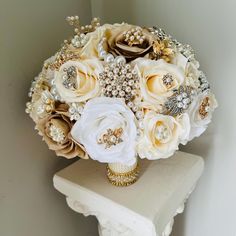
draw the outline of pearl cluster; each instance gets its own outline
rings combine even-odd
[[[173,116],[183,113],[183,111],[188,109],[189,105],[190,105],[192,100],[192,96],[194,92],[191,87],[187,86],[186,87],[182,86],[180,86],[179,89],[177,89],[173,91],[173,95],[165,102],[165,107],[167,111],[166,113]]]
[[[206,78],[205,74],[202,72],[201,71],[199,78],[198,79],[200,83],[199,89],[203,92],[203,91],[208,90],[210,89],[210,85]]]
[[[75,35],[71,41],[71,43],[74,47],[79,48],[83,47],[87,42],[88,40],[88,36],[82,33],[79,35]]]
[[[76,28],[74,29],[75,35],[71,41],[71,43],[74,47],[79,48],[83,47],[88,41],[88,37],[86,34],[90,32],[92,32],[96,30],[96,28],[100,26],[100,23],[98,18],[94,18],[91,22],[91,24],[83,26],[80,25],[80,20],[78,16],[68,16],[67,19],[68,23]]]
[[[107,97],[112,97],[123,98],[126,102],[127,103],[132,100],[133,100],[135,96],[137,93],[137,89],[139,88],[138,77],[137,71],[133,68],[132,68],[130,64],[127,64],[123,61],[119,61],[117,57],[115,62],[106,64],[104,67],[104,72],[100,73],[99,77],[99,81],[100,85],[102,88],[102,94]]]
[[[79,34],[80,33],[84,33],[84,34],[95,31],[97,27],[101,26],[100,25],[100,21],[99,18],[93,18],[91,22],[91,24],[83,26],[80,25],[80,21],[79,16],[68,16],[66,19],[70,25],[75,27],[75,33]]]
[[[83,105],[80,103],[71,103],[70,106],[69,111],[68,109],[70,116],[70,120],[79,120],[81,116],[81,114],[83,110]]]
[[[97,142],[99,144],[105,144],[105,147],[106,149],[112,147],[110,146],[114,146],[124,141],[122,139],[121,137],[123,133],[123,129],[122,128],[118,128],[114,130],[110,129],[108,129],[101,137]]]
[[[174,80],[173,81],[173,76],[169,73],[165,74],[162,78],[163,84],[168,88],[170,88],[171,87]]]
[[[132,29],[127,31],[123,33],[124,39],[125,42],[128,43],[129,46],[137,45],[141,45],[145,40],[145,37],[142,32],[142,28],[140,27],[135,27],[137,28],[132,28]]]
[[[32,82],[31,81],[31,85],[28,95],[30,97],[32,97],[33,93],[37,92],[37,91],[45,88],[46,90],[48,87],[44,82],[44,78],[42,76],[42,72],[37,78],[36,76]]]
[[[64,141],[65,139],[65,135],[62,129],[54,125],[50,125],[49,129],[50,133],[49,134],[53,140],[54,141],[58,143],[60,143]]]

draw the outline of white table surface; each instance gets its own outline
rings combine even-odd
[[[90,160],[80,160],[55,174],[54,179],[54,184],[55,188],[67,197],[67,203],[72,209],[85,215],[94,215],[98,218],[100,225],[100,235],[127,235],[144,236],[169,235],[173,224],[173,217],[183,210],[184,203],[193,189],[203,170],[204,163],[201,157],[183,152],[178,152],[171,158],[153,161],[143,160],[140,161],[141,173],[138,181],[133,185],[126,187],[116,187],[110,184],[106,177],[106,165]]]

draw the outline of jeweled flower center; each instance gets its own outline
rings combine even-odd
[[[123,33],[124,39],[125,42],[130,46],[136,45],[140,45],[144,42],[145,38],[145,37],[142,32],[142,28],[138,27],[134,28],[131,28],[133,29],[127,31]]]
[[[113,130],[111,129],[107,129],[106,133],[105,133],[98,139],[97,143],[100,144],[105,144],[105,148],[109,148],[118,144],[124,141],[122,139],[121,137],[123,133],[123,129],[122,128],[118,128]]]
[[[49,128],[50,133],[49,133],[53,141],[58,142],[56,143],[60,143],[63,142],[65,139],[65,135],[62,129],[54,125],[51,125]]]
[[[210,101],[209,97],[205,97],[202,102],[199,109],[199,114],[201,118],[202,119],[206,118],[209,112],[210,108]]]
[[[192,97],[191,97],[193,92],[192,88],[188,86],[180,86],[179,89],[177,89],[173,90],[174,94],[170,97],[168,99],[165,103],[165,107],[167,111],[166,113],[173,116],[183,113],[184,111],[188,109],[192,101]]]
[[[70,68],[65,68],[64,70],[65,74],[63,76],[63,84],[65,88],[70,89],[75,89],[77,88],[77,84],[76,80],[77,74],[76,68],[73,66],[68,67]]]
[[[173,76],[169,73],[165,74],[162,78],[163,84],[167,87],[165,88],[170,88],[172,86],[174,79],[173,81]]]

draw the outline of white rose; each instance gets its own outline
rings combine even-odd
[[[55,86],[59,94],[64,101],[69,103],[72,102],[82,102],[97,96],[100,92],[100,88],[98,79],[99,75],[103,70],[102,64],[98,60],[94,58],[94,59],[83,60],[79,61],[68,61],[61,66],[58,72],[55,72]],[[75,68],[75,76],[73,76],[68,78],[67,74],[67,70],[71,68]],[[73,83],[69,87],[64,84],[67,82]]]
[[[163,105],[167,98],[173,94],[172,90],[178,88],[184,81],[184,75],[182,71],[176,65],[170,64],[161,59],[162,60],[155,61],[143,58],[138,58],[133,63],[137,65],[140,75],[140,83],[141,95],[144,101],[144,104],[148,104],[145,106],[152,106],[160,109],[160,105]],[[167,76],[167,80],[165,80],[165,76]],[[168,83],[167,85],[167,81],[171,81]]]
[[[189,114],[191,127],[189,140],[190,139],[191,140],[195,137],[197,137],[201,135],[206,129],[208,124],[211,122],[212,114],[214,110],[218,105],[214,95],[209,91],[206,90],[198,95],[192,102],[188,111]]]
[[[80,120],[77,121],[73,127],[71,133],[73,138],[78,142],[84,145],[87,152],[91,158],[100,162],[111,163],[119,162],[128,165],[134,164],[136,160],[135,145],[135,141],[137,133],[134,114],[131,111],[122,100],[116,98],[101,97],[92,99],[86,103]]]
[[[180,142],[184,142],[188,137],[189,123],[188,114],[184,115],[184,117],[180,118],[181,122],[173,117],[171,116],[159,114],[152,111],[148,111],[145,115],[143,122],[143,126],[144,128],[143,133],[138,143],[138,153],[141,158],[146,158],[152,160],[163,158],[167,158],[171,156],[178,148]]]

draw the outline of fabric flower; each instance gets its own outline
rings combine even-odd
[[[109,24],[104,24],[96,29],[94,32],[88,33],[86,36],[88,37],[88,41],[83,47],[78,50],[80,50],[79,55],[80,53],[80,58],[85,59],[92,58],[94,57],[99,58],[98,53],[98,45],[100,41],[103,37],[106,30],[114,28],[116,24],[113,25]]]
[[[127,24],[116,24],[115,27],[106,30],[104,34],[105,39],[106,37],[108,48],[108,52],[109,52],[116,56],[123,56],[129,61],[133,60],[138,57],[142,57],[146,55],[151,50],[153,42],[154,39],[152,34],[147,30],[140,27],[135,26]]]
[[[107,163],[115,163],[117,162],[129,165],[134,164],[136,160],[135,145],[135,141],[137,132],[136,128],[134,115],[131,111],[125,104],[123,101],[117,98],[100,97],[98,98],[92,99],[86,103],[81,118],[76,122],[71,131],[72,137],[78,142],[84,145],[87,152],[92,159]]]
[[[186,138],[186,133],[189,129],[189,120],[187,116],[179,122],[178,120],[171,116],[159,114],[152,111],[148,111],[145,115],[143,122],[143,133],[139,141],[137,150],[140,158],[146,158],[152,160],[163,158],[167,158],[171,156],[178,148],[179,143]]]
[[[212,116],[213,112],[218,105],[214,95],[208,90],[206,90],[198,95],[194,100],[191,105],[188,111],[190,118],[191,127],[189,140],[190,139],[191,140],[195,137],[199,136],[206,130],[207,126],[211,121]]]
[[[195,89],[197,89],[199,86],[199,81],[198,79],[200,75],[200,71],[198,69],[199,65],[196,65],[192,62],[188,61],[188,59],[180,53],[177,53],[176,55],[171,62],[172,63],[175,65],[177,65],[183,72],[185,76],[185,78],[184,85],[189,86]]]
[[[59,94],[64,101],[69,103],[72,102],[83,102],[96,96],[99,94],[100,90],[98,79],[100,73],[102,72],[103,68],[99,60],[95,59],[87,59],[89,60],[75,61],[69,61],[63,64],[60,68],[58,72],[55,72],[55,86]]]
[[[170,64],[162,60],[155,61],[148,59],[140,58],[132,62],[137,65],[140,75],[140,83],[141,95],[143,98],[144,102],[157,108],[164,104],[167,98],[173,94],[172,90],[178,88],[184,81],[184,75],[182,71],[175,65]]]
[[[48,144],[49,149],[54,150],[58,156],[62,156],[69,159],[78,156],[82,158],[88,158],[81,144],[75,142],[72,138],[70,134],[71,129],[73,124],[71,122],[67,112],[68,110],[68,105],[64,104],[57,104],[56,108],[52,114],[40,120],[36,123],[36,127],[39,131],[39,134],[43,136],[43,140]]]

